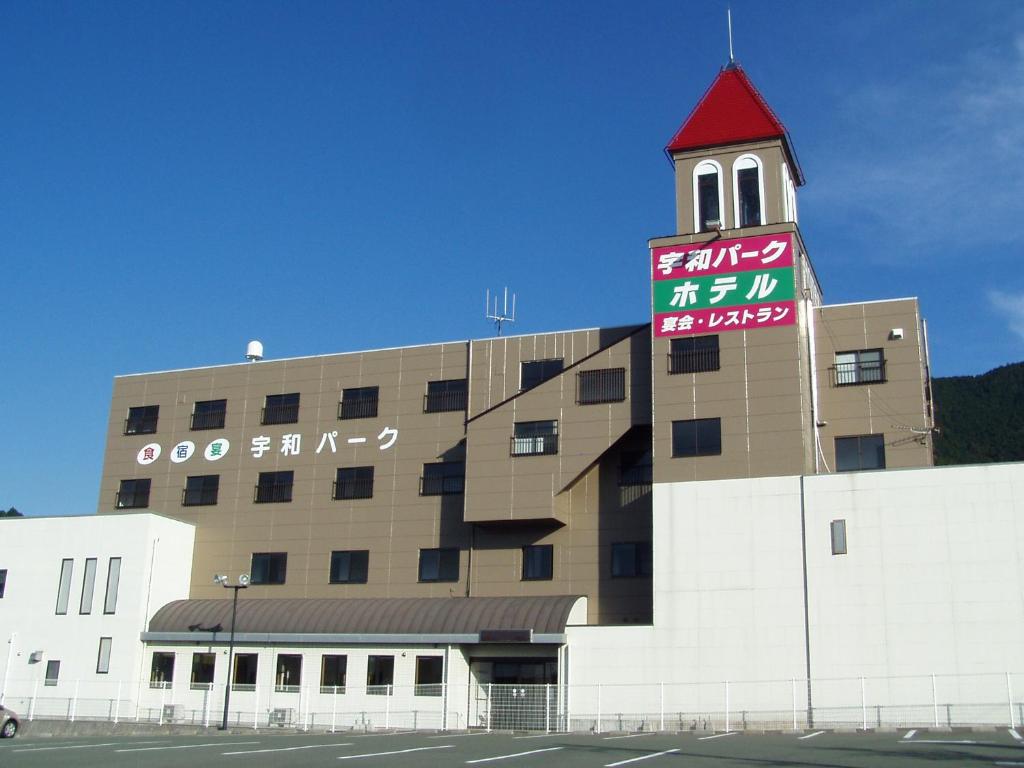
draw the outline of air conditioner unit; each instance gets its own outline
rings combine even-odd
[[[44,653],[40,650],[41,651],[32,651],[29,656],[28,663],[33,664],[41,662],[43,658]]]
[[[271,710],[269,720],[271,725],[284,726],[288,725],[291,723],[293,715],[293,710],[290,708],[278,708]]]

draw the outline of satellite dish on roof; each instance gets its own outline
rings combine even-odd
[[[257,340],[253,340],[248,343],[246,351],[246,359],[252,362],[263,360],[264,352],[263,344]]]

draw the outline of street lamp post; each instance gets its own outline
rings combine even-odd
[[[228,576],[219,574],[214,576],[214,583],[219,583],[225,588],[233,590],[232,609],[229,639],[229,653],[225,686],[224,707],[222,723],[219,727],[220,730],[226,730],[228,726],[228,718],[231,684],[231,679],[237,605],[239,591],[248,587],[250,579],[246,573],[239,576],[237,585],[228,584]]]

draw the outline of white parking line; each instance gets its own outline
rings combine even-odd
[[[1022,737],[1015,728],[1011,728],[1007,730],[1009,733],[1015,740],[1020,741],[1022,740]]]
[[[1024,766],[1024,762],[997,761],[993,765],[1004,766]]]
[[[252,750],[228,752],[221,753],[224,755],[243,755],[263,753],[280,752],[333,747],[344,747],[351,746],[351,743],[334,743],[330,744],[324,744],[297,746],[278,748],[269,748]]]
[[[445,734],[430,736],[426,738],[433,739],[442,739],[466,737],[481,736],[490,735],[485,731],[483,732],[477,732],[457,734]]]
[[[915,741],[906,742],[910,745],[948,744],[955,744],[976,745],[984,743],[975,740],[913,740]]]
[[[470,764],[481,763],[519,757],[540,753],[560,750],[563,747],[555,747],[551,748],[546,748],[511,754],[490,757],[466,761],[466,764]]]
[[[917,731],[916,729],[910,729],[903,737],[904,740],[909,740],[913,738]]]
[[[172,750],[203,748],[240,745],[260,744],[260,741],[228,742],[214,742],[185,745],[177,745],[123,749],[113,750],[117,753],[138,752],[149,751]]]
[[[392,755],[430,750],[451,748],[455,745],[438,745],[440,746],[412,748],[401,750],[377,753],[371,753],[356,755],[341,756],[336,759],[343,760]]]
[[[12,749],[12,753],[30,752],[56,750],[93,748],[102,747],[116,746],[124,742],[116,742],[114,743],[84,744],[60,746],[32,747]]]
[[[535,739],[542,738],[548,738],[560,735],[556,733],[547,733],[543,734],[526,736],[513,737],[513,740]]]
[[[605,740],[623,739],[654,735],[654,732],[646,732],[644,733],[637,733],[624,735],[604,737],[602,738]]]
[[[661,752],[650,754],[628,759],[622,761],[606,764],[604,768],[614,768],[618,766],[657,757],[678,752],[680,748],[675,748]]]
[[[699,738],[698,740],[708,740],[735,735],[739,732],[724,732],[722,733],[716,734]]]
[[[798,737],[798,740],[803,740],[813,738],[826,732],[823,731],[816,731],[816,732]]]

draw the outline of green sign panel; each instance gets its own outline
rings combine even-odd
[[[718,275],[697,276],[672,280],[662,280],[654,282],[654,313],[675,312],[691,309],[704,309],[768,303],[794,299],[795,293],[794,269],[789,267]]]

